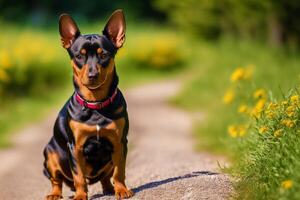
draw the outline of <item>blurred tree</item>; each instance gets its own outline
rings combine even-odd
[[[280,45],[284,43],[291,45],[300,45],[300,0],[249,0],[245,1],[235,0],[224,0],[220,1],[216,0],[187,0],[183,1],[163,0],[154,0],[153,2],[156,8],[166,13],[171,22],[189,32],[200,34],[207,38],[214,39],[227,34],[244,38],[266,39],[273,45]]]
[[[61,13],[66,12],[86,20],[99,20],[99,18],[107,17],[109,15],[116,9],[121,8],[126,11],[126,15],[131,18],[138,19],[161,19],[165,16],[161,12],[153,8],[150,0],[145,0],[141,1],[137,0],[117,0],[113,1],[103,0],[91,0],[87,1],[79,0],[68,1],[52,0],[0,0],[0,19],[5,21],[16,22],[22,22],[27,21],[28,23],[41,24],[49,24],[49,19],[53,18],[58,19],[57,18]]]
[[[211,0],[207,1],[203,0],[187,0],[183,1],[161,0],[156,0],[154,4],[159,9],[167,13],[170,21],[180,26],[184,29],[192,32],[197,34],[199,33],[207,37],[211,38],[215,38],[220,34],[221,28],[221,21],[219,20],[222,14],[221,6],[218,2],[218,0]]]

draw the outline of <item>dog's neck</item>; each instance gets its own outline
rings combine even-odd
[[[119,80],[115,68],[111,79],[106,82],[103,88],[95,89],[96,90],[91,90],[86,87],[82,85],[78,85],[76,82],[75,77],[73,77],[73,82],[75,91],[80,94],[81,97],[85,99],[84,100],[92,102],[102,101],[110,97],[114,93],[117,88]]]

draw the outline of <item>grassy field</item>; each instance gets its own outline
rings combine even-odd
[[[57,110],[72,93],[72,72],[68,54],[61,46],[60,41],[59,33],[54,27],[47,30],[41,30],[30,27],[23,27],[3,24],[0,26],[5,27],[5,31],[0,39],[0,128],[0,147],[10,146],[10,133],[15,132],[29,122],[37,121],[52,110]],[[146,27],[129,23],[130,30],[127,33],[127,39],[125,45],[118,53],[116,57],[116,65],[120,80],[120,87],[123,89],[145,82],[172,76],[178,74],[180,64],[184,59],[178,52],[177,46],[182,42],[177,35],[169,30],[150,25]],[[102,28],[102,24],[96,25],[80,26],[83,34],[88,33],[99,33]],[[154,59],[152,55],[156,55]]]
[[[193,54],[188,62],[192,69],[186,74],[184,90],[177,96],[170,101],[174,104],[193,112],[202,112],[205,120],[195,122],[194,130],[198,143],[198,148],[212,151],[219,154],[226,155],[231,159],[233,166],[227,170],[239,180],[235,185],[238,192],[237,198],[242,199],[299,199],[299,179],[298,175],[299,165],[299,133],[298,106],[291,103],[289,90],[296,88],[299,84],[299,72],[300,58],[298,53],[289,52],[283,49],[273,49],[252,41],[234,41],[227,38],[215,43],[210,43],[203,41],[193,42]],[[270,102],[277,104],[282,101],[285,97],[288,103],[278,110],[270,110]],[[290,112],[293,111],[293,116],[287,116],[286,112]],[[271,114],[275,116],[274,112],[278,118],[268,118]]]

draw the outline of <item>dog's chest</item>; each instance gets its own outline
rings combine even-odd
[[[79,104],[76,100],[76,98],[74,94],[69,101],[67,107],[69,118],[79,122],[84,123],[90,125],[98,125],[103,127],[109,124],[114,120],[118,118],[122,118],[127,113],[125,112],[119,113],[115,113],[120,107],[124,108],[121,110],[125,111],[126,109],[126,103],[121,93],[119,92],[118,92],[115,99],[114,100],[110,105],[104,108],[99,110],[95,109],[91,109]]]
[[[99,175],[99,174],[101,170],[106,165],[112,160],[113,146],[110,141],[104,138],[100,138],[92,137],[94,138],[89,138],[86,142],[83,148],[83,152],[86,162],[87,165],[90,166],[90,170],[88,170],[89,177],[93,177]]]
[[[112,121],[111,119],[105,116],[98,111],[80,107],[81,108],[69,109],[69,113],[71,118],[79,122],[85,123],[90,125],[94,125],[98,124],[100,126],[105,126],[111,123]]]

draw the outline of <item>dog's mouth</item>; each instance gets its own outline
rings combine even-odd
[[[82,81],[82,84],[86,87],[91,90],[95,90],[101,88],[105,83],[107,79],[108,74],[107,72],[103,81],[99,83],[93,83],[95,82],[89,83],[91,82],[87,83],[83,83]]]

